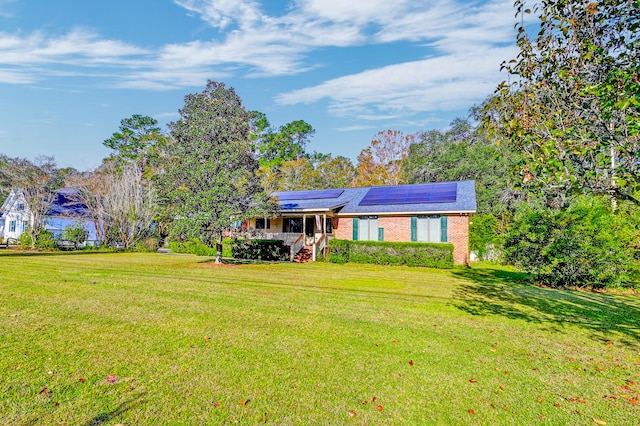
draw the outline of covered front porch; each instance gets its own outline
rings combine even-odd
[[[309,252],[311,260],[315,261],[319,253],[324,253],[329,239],[333,238],[334,223],[335,219],[331,213],[326,211],[312,211],[300,213],[286,213],[276,217],[255,218],[242,224],[241,234],[256,239],[269,239],[280,240],[290,247],[290,261],[294,260],[297,254],[305,250]]]

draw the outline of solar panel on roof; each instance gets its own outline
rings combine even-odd
[[[436,203],[456,202],[457,197],[457,183],[453,182],[426,184],[416,185],[407,185],[388,187],[379,187],[371,188],[358,205],[376,205],[409,204]]]
[[[329,199],[338,198],[345,191],[342,189],[331,189],[327,190],[321,190],[299,191],[282,192],[274,194],[279,197],[279,201],[296,200],[302,200],[325,199]]]

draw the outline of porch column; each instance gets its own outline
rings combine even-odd
[[[302,229],[303,237],[303,241],[305,244],[302,245],[306,245],[306,218],[306,214],[303,214],[303,231]]]

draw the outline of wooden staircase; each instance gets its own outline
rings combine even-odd
[[[312,259],[312,246],[304,246],[294,257],[293,261],[299,263],[307,263],[311,261]]]

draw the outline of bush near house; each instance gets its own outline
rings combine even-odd
[[[348,262],[359,263],[367,263],[385,265],[400,265],[441,268],[453,268],[453,245],[444,243],[420,243],[361,241],[337,240],[329,240],[327,260],[332,263],[344,263]]]
[[[183,242],[177,241],[173,241],[169,243],[169,247],[173,252],[194,254],[200,256],[207,256],[211,257],[216,256],[216,249],[214,246],[213,248],[205,244],[200,239],[196,238],[192,240]],[[231,239],[227,238],[223,238],[223,250],[222,257],[232,257],[231,246]]]
[[[251,240],[236,239],[231,242],[232,257],[239,259],[252,259],[270,261],[281,261],[288,260],[289,254],[288,246],[285,246],[284,242],[280,240],[259,240],[261,239]]]

